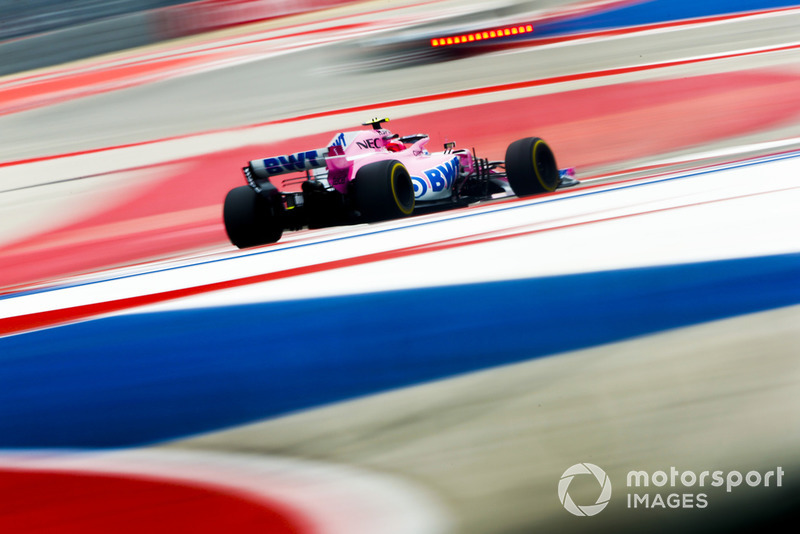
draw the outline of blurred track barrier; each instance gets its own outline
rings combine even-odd
[[[159,34],[164,38],[181,37],[218,29],[329,8],[356,2],[358,0],[202,0],[163,9],[158,12]]]
[[[153,24],[152,13],[142,12],[123,15],[103,20],[85,23],[54,31],[47,32],[0,43],[0,76],[36,69],[130,48],[151,44],[159,38],[152,30]]]
[[[201,1],[157,9],[141,9],[136,12],[75,24],[55,30],[0,42],[0,76],[41,68],[113,52],[152,44],[169,39],[188,36],[208,31],[329,8],[354,2],[354,0],[304,0],[293,2],[282,0],[201,0]]]
[[[49,32],[133,13],[137,13],[177,4],[187,3],[187,0],[118,0],[114,1],[100,0],[26,0],[24,1],[8,1],[0,2],[0,41]]]

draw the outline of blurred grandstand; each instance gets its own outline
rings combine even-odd
[[[186,0],[1,0],[0,4],[0,41],[63,29],[68,27],[168,6],[187,3]]]
[[[207,31],[351,3],[357,0],[198,0],[191,2],[179,0],[0,0],[0,76],[16,72],[40,68]]]

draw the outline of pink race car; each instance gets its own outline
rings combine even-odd
[[[425,149],[430,137],[420,134],[400,137],[381,126],[389,119],[375,119],[363,124],[373,129],[339,133],[327,147],[250,161],[243,171],[248,185],[231,189],[224,202],[224,221],[228,237],[239,249],[279,241],[283,231],[380,221],[448,208],[465,206],[483,200],[514,195],[525,196],[554,191],[558,188],[577,184],[573,169],[559,169],[549,146],[541,138],[531,137],[518,140],[508,146],[504,162],[477,158],[474,151],[455,150],[455,143],[446,143],[442,152],[432,153]],[[300,192],[282,192],[271,182],[271,178],[288,173],[305,173]]]

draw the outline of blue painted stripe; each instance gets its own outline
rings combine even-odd
[[[726,317],[800,303],[800,254],[785,255],[414,290],[113,317],[0,339],[0,447],[113,447],[149,443],[252,421],[310,407],[473,371]]]
[[[753,11],[760,11],[800,5],[797,1],[785,0],[706,0],[702,1],[686,0],[646,0],[642,2],[610,8],[590,15],[580,16],[565,20],[537,25],[533,34],[533,38],[555,35],[643,25]]]

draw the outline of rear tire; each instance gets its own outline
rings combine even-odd
[[[227,234],[231,242],[240,249],[264,244],[277,242],[282,235],[283,229],[279,215],[279,206],[257,193],[250,186],[242,186],[233,189],[227,194],[224,205],[223,214],[224,222]]]
[[[351,191],[354,196],[356,207],[366,221],[371,222],[406,217],[414,212],[415,200],[413,185],[409,173],[403,164],[396,160],[386,160],[368,164],[358,170],[355,178],[351,183]]]
[[[518,140],[510,144],[506,152],[505,164],[508,181],[515,194],[520,197],[555,191],[561,182],[560,175],[553,152],[543,139],[536,137],[531,137]]]

